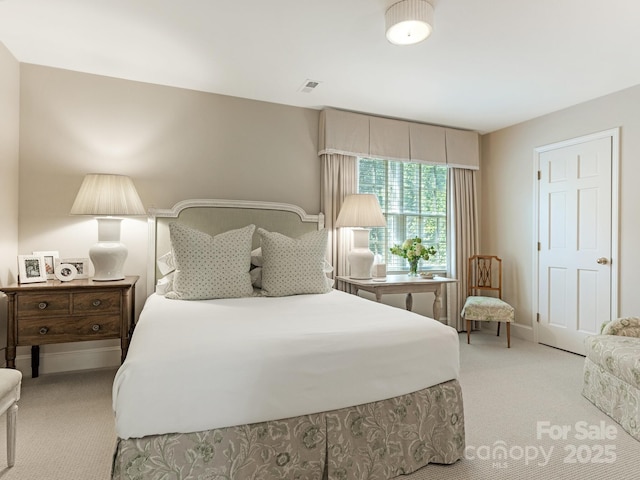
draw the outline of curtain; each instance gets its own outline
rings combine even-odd
[[[336,229],[334,226],[344,199],[349,194],[357,193],[357,157],[341,154],[333,153],[321,155],[322,168],[321,181],[321,210],[325,215],[325,225],[329,232],[329,250],[331,257],[329,261],[334,268],[334,277],[340,275],[348,275],[348,268],[347,255],[351,246],[351,232],[347,229]]]
[[[465,326],[460,314],[466,298],[468,271],[468,258],[478,252],[478,216],[477,193],[477,171],[459,168],[451,168],[449,172],[449,207],[450,226],[449,233],[450,237],[449,242],[451,246],[450,271],[452,276],[458,280],[454,287],[450,289],[447,299],[448,324],[460,331],[464,330]]]

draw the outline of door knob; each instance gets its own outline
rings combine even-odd
[[[604,257],[601,257],[597,259],[597,263],[601,265],[605,265],[608,264],[608,259]]]

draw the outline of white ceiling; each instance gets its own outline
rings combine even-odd
[[[373,114],[488,132],[640,83],[640,2],[631,0],[432,0],[435,9],[434,34],[420,45],[401,47],[388,44],[384,34],[384,13],[390,0],[0,0],[0,41],[22,62],[309,108],[333,107]],[[298,91],[306,79],[323,82],[311,94]]]

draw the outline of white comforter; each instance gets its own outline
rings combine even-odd
[[[459,347],[457,331],[432,319],[337,291],[325,294],[270,298],[261,297],[200,301],[170,300],[156,294],[150,295],[141,314],[125,361],[116,375],[112,393],[117,435],[121,438],[140,437],[153,434],[182,433],[285,418],[377,401],[412,392],[456,378],[459,374]]]

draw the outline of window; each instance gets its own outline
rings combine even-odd
[[[447,260],[447,167],[415,163],[393,161],[378,159],[358,158],[358,193],[376,193],[387,222],[387,227],[371,228],[370,247],[374,254],[380,255],[387,266],[387,271],[408,271],[409,267],[406,260],[389,252],[390,247],[411,237],[420,236],[426,246],[434,245],[438,253],[426,262],[421,262],[421,269],[446,270]]]

